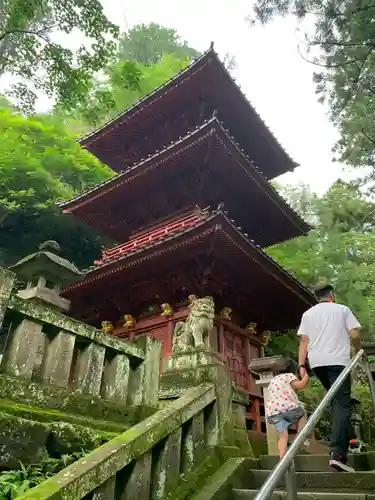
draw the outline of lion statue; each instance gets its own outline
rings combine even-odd
[[[191,347],[199,348],[205,346],[205,341],[213,327],[214,323],[215,305],[212,297],[205,297],[201,298],[196,298],[193,303],[193,307],[190,308],[190,312],[185,323],[179,322],[175,325],[173,344],[173,351],[179,351]]]

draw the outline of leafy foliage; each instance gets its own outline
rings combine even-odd
[[[119,58],[121,61],[128,60],[136,61],[145,65],[153,64],[161,60],[167,54],[173,54],[178,58],[184,60],[194,58],[199,56],[199,52],[188,46],[187,42],[182,40],[176,30],[167,28],[151,22],[149,25],[141,24],[136,26],[125,33],[121,37],[119,45]]]
[[[20,469],[0,472],[0,500],[12,500],[20,496],[29,489],[39,484],[49,477],[54,475],[86,454],[89,450],[83,450],[80,452],[63,455],[59,458],[49,458],[36,465],[31,465],[26,467],[21,464]]]
[[[161,60],[148,66],[135,61],[134,66],[139,77],[139,86],[131,88],[127,85],[128,62],[120,61],[108,67],[105,82],[92,89],[73,114],[59,107],[54,114],[26,118],[16,112],[6,99],[0,109],[0,128],[3,132],[3,140],[0,146],[0,173],[2,181],[0,188],[0,206],[6,207],[9,213],[7,218],[0,222],[0,264],[7,266],[29,253],[33,252],[41,241],[52,239],[58,240],[66,256],[80,267],[87,267],[97,258],[105,239],[70,216],[61,214],[55,202],[73,197],[77,194],[114,174],[75,142],[74,137],[86,133],[96,124],[101,124],[163,83],[188,64],[187,60],[166,53]],[[18,243],[22,234],[22,246]]]
[[[12,88],[12,94],[21,102],[23,112],[30,111],[34,108],[37,92],[41,92],[50,97],[55,98],[57,103],[69,108],[73,106],[83,98],[90,87],[92,75],[104,67],[115,55],[117,44],[118,28],[105,17],[100,0],[91,0],[87,2],[76,0],[0,0],[0,75],[8,73],[18,80]],[[85,37],[85,41],[75,50],[69,49],[68,36],[78,31]],[[129,85],[137,84],[132,64],[128,65],[127,81]],[[64,44],[58,42],[59,38],[68,42]]]
[[[320,281],[327,281],[334,284],[338,300],[348,305],[358,317],[363,327],[364,338],[372,339],[375,325],[375,253],[374,248],[375,229],[373,221],[375,205],[368,200],[356,185],[338,182],[320,199],[305,186],[295,187],[288,187],[281,191],[295,209],[316,227],[307,235],[269,248],[268,253],[305,285],[311,287]],[[267,350],[268,355],[282,354],[288,357],[296,358],[298,342],[296,331],[272,335]]]
[[[354,166],[375,166],[375,128],[374,124],[375,102],[373,94],[375,79],[375,29],[373,21],[375,13],[375,4],[369,0],[346,0],[338,2],[334,0],[256,0],[252,21],[259,21],[264,24],[279,16],[294,15],[299,21],[305,21],[308,27],[313,26],[312,30],[306,29],[305,38],[300,44],[300,53],[318,67],[314,77],[317,92],[322,100],[329,99],[332,120],[339,126],[341,138],[335,150],[339,159],[347,162]]]
[[[0,176],[2,180],[0,188],[0,204],[8,209],[8,216],[0,226],[0,251],[4,264],[8,264],[30,252],[34,251],[40,242],[47,239],[57,239],[64,248],[69,249],[67,257],[73,257],[77,264],[88,264],[86,253],[97,253],[100,243],[98,236],[88,229],[84,228],[69,216],[61,216],[55,203],[73,196],[84,189],[110,177],[113,173],[95,158],[80,147],[62,124],[52,116],[40,117],[25,117],[13,113],[7,109],[0,109],[0,127],[3,139],[0,144]],[[22,238],[22,246],[18,244]]]
[[[373,222],[373,217],[375,206],[360,190],[356,185],[337,181],[323,198],[319,199],[313,195],[308,204],[308,218],[315,223],[315,229],[306,236],[281,244],[269,249],[270,254],[282,265],[290,271],[307,286],[313,286],[317,282],[323,280],[334,283],[339,300],[349,305],[360,318],[366,334],[370,335],[375,326],[375,249],[374,245],[375,229]],[[300,194],[300,199],[308,197],[310,193],[306,192]]]
[[[179,71],[185,68],[189,63],[188,59],[181,59],[173,54],[165,54],[159,61],[152,63],[134,63],[138,81],[137,88],[127,88],[125,84],[128,72],[128,61],[119,61],[108,67],[106,71],[105,79],[95,84],[82,102],[76,106],[75,112],[70,114],[70,118],[81,119],[92,127],[96,127],[109,120],[142,97],[161,85],[171,78]]]

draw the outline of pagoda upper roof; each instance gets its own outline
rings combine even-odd
[[[146,159],[70,200],[61,204],[65,212],[71,213],[93,227],[118,241],[123,241],[140,228],[140,220],[150,226],[155,222],[152,211],[158,211],[160,218],[165,218],[189,205],[218,206],[222,201],[231,215],[244,230],[262,246],[268,246],[306,233],[311,229],[288,204],[262,175],[259,170],[224,128],[215,116],[188,134]]]
[[[213,295],[216,303],[229,306],[238,312],[245,321],[254,321],[266,329],[286,329],[296,327],[303,312],[316,302],[313,295],[300,283],[241,231],[221,209],[211,213],[205,210],[186,223],[180,227],[131,247],[129,243],[119,246],[115,252],[88,270],[84,279],[67,287],[62,294],[71,300],[73,305],[72,313],[90,322],[119,319],[122,314],[140,314],[152,305],[164,302],[175,303],[192,293],[199,295]]]
[[[104,125],[80,140],[80,144],[113,169],[119,171],[139,161],[145,156],[143,139],[151,137],[157,127],[164,127],[166,132],[167,126],[177,114],[184,116],[184,120],[188,121],[189,109],[207,104],[205,108],[215,112],[251,159],[261,170],[266,179],[271,179],[295,168],[298,164],[291,159],[242,92],[212,47],[174,77],[134,104]],[[172,137],[164,143],[162,137],[158,136],[154,149],[158,149],[177,137]],[[190,123],[190,126],[195,126],[199,123]],[[143,146],[135,147],[141,141]],[[152,151],[146,149],[146,155]],[[172,130],[177,128],[172,124]],[[208,116],[203,114],[203,119]],[[198,120],[202,113],[198,114]]]

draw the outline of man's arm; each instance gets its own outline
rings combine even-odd
[[[358,328],[354,328],[348,331],[351,339],[352,344],[357,352],[361,349],[361,338],[360,329]]]
[[[309,337],[305,335],[301,334],[299,334],[300,338],[298,361],[299,365],[305,365],[308,351]],[[306,369],[301,369],[300,372],[302,378],[306,373]]]
[[[308,351],[309,338],[307,334],[308,332],[308,322],[306,318],[305,314],[303,314],[299,328],[297,334],[300,338],[299,350],[298,357],[298,364],[304,366],[306,362]],[[306,368],[300,368],[300,375],[302,379],[305,376],[307,372]]]
[[[353,346],[357,352],[361,349],[361,337],[360,330],[361,326],[359,322],[355,316],[349,308],[347,308],[346,319],[345,317],[346,327],[348,332]]]

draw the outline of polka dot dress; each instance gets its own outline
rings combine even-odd
[[[298,379],[293,373],[279,375],[273,378],[268,388],[268,396],[265,407],[265,413],[266,417],[282,414],[301,406],[297,396],[290,383]]]

